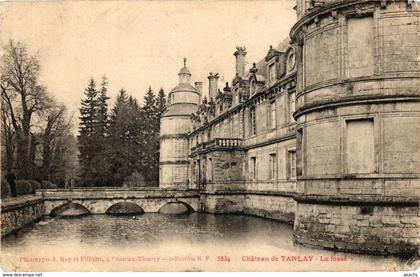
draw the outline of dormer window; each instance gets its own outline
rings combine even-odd
[[[239,103],[239,93],[238,89],[235,89],[234,94],[234,105],[235,105]]]
[[[265,59],[267,66],[268,86],[270,86],[274,85],[281,76],[284,75],[284,53],[270,46],[270,48]]]

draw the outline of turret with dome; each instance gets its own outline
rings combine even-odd
[[[184,188],[188,187],[188,168],[189,164],[188,155],[189,151],[188,134],[192,129],[191,115],[197,111],[199,102],[201,97],[201,92],[195,87],[191,85],[191,74],[186,65],[186,58],[184,58],[184,65],[180,70],[178,74],[179,78],[179,84],[172,89],[168,96],[169,102],[169,106],[165,113],[161,117],[160,146],[160,187],[167,188]]]

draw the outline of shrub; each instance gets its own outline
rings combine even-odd
[[[38,182],[34,180],[27,180],[31,185],[32,189],[32,193],[35,193],[35,190],[40,189],[41,189],[41,184]]]
[[[31,194],[33,190],[32,189],[31,183],[26,180],[17,180],[16,183],[16,190],[18,195],[20,195]]]
[[[1,178],[1,197],[2,199],[7,197],[10,196],[10,187],[7,181],[5,180],[7,179]]]
[[[41,185],[42,189],[56,189],[57,187],[57,185],[49,181],[45,180],[43,180],[42,182],[41,180]]]
[[[144,176],[140,173],[136,171],[134,172],[124,180],[123,186],[126,187],[144,187],[145,185]]]

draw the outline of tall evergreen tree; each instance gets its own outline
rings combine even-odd
[[[155,127],[156,129],[156,134],[154,138],[154,148],[156,149],[155,153],[153,157],[153,182],[158,185],[159,181],[159,167],[160,145],[160,121],[161,117],[166,110],[167,106],[167,101],[165,93],[162,87],[159,91],[156,103],[157,114]]]
[[[145,136],[145,146],[144,157],[145,165],[143,171],[145,176],[145,180],[150,183],[158,183],[159,173],[159,124],[160,120],[159,105],[160,107],[159,98],[153,92],[150,86],[144,98],[144,104],[143,109],[145,117],[145,124],[147,127],[148,132]]]
[[[157,107],[159,119],[162,114],[163,114],[166,109],[167,105],[167,101],[165,93],[162,87],[159,91],[157,99]]]
[[[109,121],[108,116],[108,105],[107,101],[111,98],[107,96],[107,92],[108,82],[106,76],[102,77],[101,87],[99,91],[98,98],[98,108],[97,115],[98,131],[100,135],[104,138],[107,136],[108,126]]]
[[[79,134],[78,138],[79,156],[79,160],[81,167],[81,177],[84,182],[92,184],[95,182],[96,174],[97,171],[95,161],[95,155],[97,155],[97,145],[95,140],[97,139],[97,121],[98,99],[98,93],[96,89],[96,84],[93,78],[91,78],[88,85],[84,93],[85,98],[81,100]]]
[[[129,117],[128,120],[129,128],[130,132],[128,138],[129,145],[128,148],[130,149],[128,158],[130,166],[130,176],[133,171],[141,172],[143,168],[142,158],[144,157],[144,149],[145,151],[144,143],[145,133],[147,132],[144,128],[144,115],[141,110],[136,100],[131,95],[128,100]]]
[[[110,165],[110,172],[115,185],[121,185],[123,182],[125,177],[129,175],[130,171],[130,167],[128,159],[129,155],[129,138],[130,134],[129,121],[130,110],[129,112],[128,98],[125,90],[121,89],[117,97],[117,100],[111,112],[109,126],[108,149],[108,154]]]
[[[144,106],[140,107],[136,99],[128,95],[124,89],[120,90],[115,103],[108,116],[107,79],[103,78],[100,89],[96,91],[96,84],[92,78],[85,92],[85,98],[82,102],[81,113],[81,120],[79,142],[82,178],[96,185],[111,185],[115,186],[122,185],[127,178],[133,174],[141,173],[149,184],[157,184],[159,176],[159,146],[160,117],[166,108],[166,97],[162,88],[156,96],[150,86],[144,98]]]
[[[157,116],[157,111],[156,104],[157,102],[156,97],[151,87],[149,87],[147,92],[144,97],[144,104],[143,109],[146,115],[146,116],[149,120],[150,127],[152,127],[155,120]]]
[[[108,146],[110,147],[107,143],[109,119],[108,112],[108,100],[110,99],[107,95],[107,90],[108,82],[106,76],[103,76],[102,79],[101,86],[98,92],[98,96],[96,116],[97,121],[95,134],[96,140],[96,144],[97,152],[95,156],[96,169],[98,169],[96,173],[96,185],[113,185],[109,181],[109,177],[107,173],[109,169],[109,161],[106,154]]]

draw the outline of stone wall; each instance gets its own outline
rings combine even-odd
[[[247,215],[252,215],[266,218],[279,220],[288,223],[293,224],[295,217],[296,203],[291,196],[284,195],[255,194],[249,193],[245,195],[244,204],[244,208],[243,212]]]
[[[213,214],[232,214],[230,213],[239,214],[243,214],[244,210],[244,198],[245,198],[244,194],[237,194],[226,192],[228,193],[223,193],[219,194],[211,193],[202,195],[201,200],[203,207],[203,211]]]
[[[259,192],[220,192],[216,193],[206,193],[202,195],[201,201],[203,205],[203,211],[214,214],[227,214],[231,213],[257,216],[272,219],[280,220],[284,222],[292,224],[295,216],[296,203],[293,199],[291,195],[275,193]]]
[[[45,210],[43,199],[41,196],[35,196],[31,195],[17,198],[12,198],[2,199],[1,206],[1,237],[5,236],[38,219],[44,216]]]
[[[395,206],[387,205],[383,206],[369,205],[342,205],[344,204],[331,205],[298,203],[294,228],[294,242],[314,247],[320,247],[352,252],[363,253],[376,253],[406,255],[418,254],[420,241],[418,235],[420,231],[420,227],[419,208],[415,206],[410,207],[404,206]]]
[[[333,27],[329,26],[326,26],[324,31],[320,33],[315,32],[314,34],[308,35],[305,47],[306,54],[304,62],[306,67],[305,68],[306,84],[311,85],[330,80],[335,80],[338,76],[336,68],[336,62],[338,51],[338,47],[337,40],[339,32],[337,26],[333,25]],[[322,51],[318,50],[322,48]]]
[[[215,183],[232,182],[244,181],[245,179],[244,172],[243,168],[245,159],[245,155],[243,151],[238,151],[233,150],[229,151],[215,151],[211,154],[213,166],[212,164],[212,178],[207,178],[207,180],[211,180]]]

